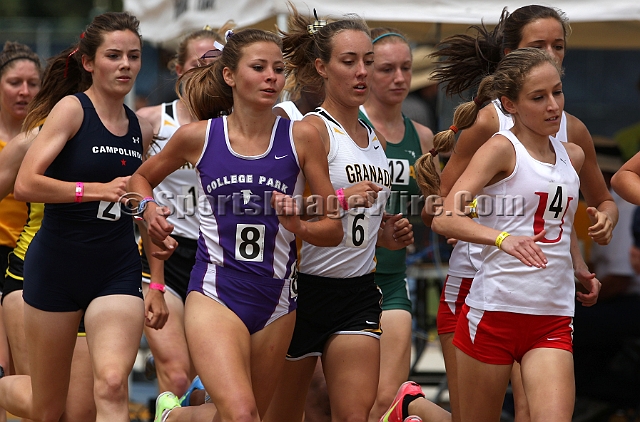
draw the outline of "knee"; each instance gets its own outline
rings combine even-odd
[[[96,400],[104,400],[114,402],[124,401],[128,400],[128,377],[127,375],[115,370],[107,370],[97,375],[94,381],[94,394]]]
[[[183,369],[179,368],[170,368],[166,375],[170,384],[169,389],[171,391],[179,397],[183,395],[187,390],[190,385],[190,380],[188,375]]]
[[[53,406],[49,406],[45,409],[37,409],[34,415],[32,420],[35,422],[58,422],[63,414],[64,412],[64,408],[57,408]]]
[[[234,422],[253,422],[259,418],[257,408],[254,406],[245,406],[241,405],[239,406],[234,406],[230,413],[227,415],[221,415],[223,420],[226,420]],[[219,413],[223,413],[221,409]]]

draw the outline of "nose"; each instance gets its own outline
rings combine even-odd
[[[394,82],[399,83],[403,83],[405,80],[405,76],[403,71],[402,68],[397,68],[394,75]]]
[[[29,87],[29,85],[27,81],[23,81],[20,86],[19,90],[19,94],[24,96],[28,96],[30,92]]]
[[[366,63],[365,65],[364,61],[360,61],[358,64],[356,71],[356,75],[358,76],[362,76],[366,77],[368,73]]]

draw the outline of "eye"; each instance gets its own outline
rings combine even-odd
[[[557,90],[553,92],[554,97],[555,96],[558,96],[563,94],[563,90],[559,89],[561,90]]]
[[[345,65],[349,65],[348,66],[353,64],[353,61],[351,60],[343,60],[343,62]]]
[[[276,67],[275,70],[276,73],[280,74],[284,73],[285,70],[284,67]]]
[[[559,51],[565,50],[564,49],[564,45],[556,45],[554,48]]]
[[[262,65],[253,65],[252,67],[255,71],[259,71],[258,72],[263,70],[264,69]]]
[[[373,59],[369,60],[365,60],[364,62],[366,66],[370,66],[373,65],[374,61]]]

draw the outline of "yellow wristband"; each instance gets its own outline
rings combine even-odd
[[[506,238],[511,235],[503,230],[497,237],[495,241],[495,245],[500,249],[501,249],[502,242],[503,242],[505,238]]]

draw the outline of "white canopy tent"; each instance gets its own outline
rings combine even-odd
[[[306,0],[291,0],[301,12],[310,12],[315,7],[321,17],[339,17],[353,12],[366,19],[371,26],[389,25],[398,27],[419,43],[434,43],[444,36],[465,31],[468,25],[477,23],[495,24],[506,5],[510,11],[533,2],[518,0],[404,0],[393,2],[389,0],[326,0],[316,3]],[[288,11],[285,0],[170,0],[124,0],[124,8],[141,19],[141,32],[145,40],[155,43],[171,44],[183,34],[204,26],[219,27],[229,19],[233,19],[240,28],[250,26],[273,29],[278,18],[281,27],[285,24]],[[640,49],[640,2],[636,0],[557,0],[551,4],[545,0],[539,3],[563,10],[569,18],[573,30],[569,41],[570,47]]]

